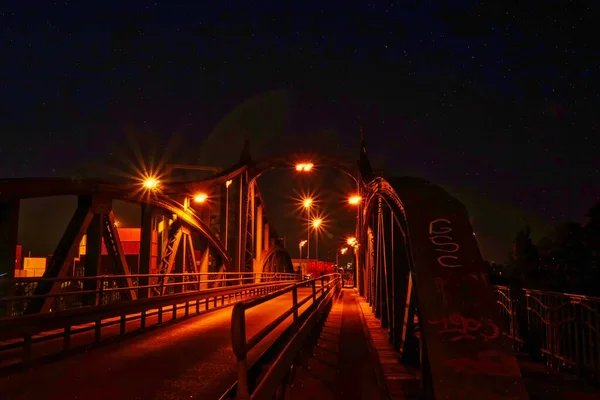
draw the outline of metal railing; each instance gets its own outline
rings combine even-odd
[[[205,273],[145,274],[115,275],[96,276],[92,277],[76,276],[57,278],[32,277],[28,278],[6,278],[0,279],[0,293],[10,293],[11,295],[0,298],[0,309],[6,310],[4,314],[8,317],[13,317],[25,314],[28,306],[33,300],[52,301],[49,310],[52,312],[78,308],[110,304],[123,301],[128,301],[132,298],[142,298],[181,293],[219,287],[260,282],[287,281],[297,280],[298,275],[292,273],[210,272]],[[41,295],[35,295],[35,289],[42,282],[57,286],[59,290]]]
[[[264,283],[244,284],[147,298],[131,301],[97,305],[98,306],[6,318],[0,320],[0,352],[16,348],[22,347],[22,363],[30,362],[32,345],[38,343],[59,338],[63,339],[61,352],[70,349],[71,335],[94,330],[94,343],[101,342],[101,328],[120,324],[120,335],[125,335],[127,322],[140,320],[140,329],[145,329],[148,316],[157,316],[158,324],[162,323],[165,311],[171,311],[173,320],[177,318],[177,312],[182,309],[186,318],[194,308],[196,314],[206,311],[230,306],[239,300],[268,294],[284,287],[289,287],[294,281],[281,281]]]
[[[580,295],[527,289],[512,289],[506,286],[496,286],[497,300],[501,313],[505,316],[510,334],[514,341],[515,350],[528,352],[532,357],[544,359],[547,365],[554,369],[572,373],[600,384],[600,298]]]
[[[335,294],[340,292],[342,285],[342,279],[340,274],[331,274],[298,283],[263,296],[236,303],[232,311],[231,329],[232,343],[232,348],[237,360],[237,373],[238,377],[236,393],[238,399],[270,399],[281,385],[284,378],[310,332]],[[290,316],[293,316],[293,327],[295,332],[288,343],[270,367],[255,389],[250,393],[247,356],[249,352]],[[251,337],[247,339],[245,311],[288,293],[292,294],[292,306]],[[312,299],[312,311],[300,327],[301,316],[298,309]],[[312,294],[299,301],[298,296],[298,288],[307,285],[312,286]],[[320,281],[320,288],[316,283]]]

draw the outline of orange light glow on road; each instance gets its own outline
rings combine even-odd
[[[208,199],[208,195],[204,193],[199,193],[194,196],[194,202],[197,203],[203,203]]]
[[[348,203],[351,205],[357,205],[361,203],[362,197],[358,195],[354,195],[350,197],[349,196]]]

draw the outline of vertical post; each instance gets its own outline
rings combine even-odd
[[[15,275],[17,253],[16,255],[19,214],[19,200],[6,203],[0,203],[0,276],[5,275],[8,279],[13,279]],[[6,286],[0,286],[0,297],[9,297],[14,289],[14,284]],[[10,303],[6,303],[6,307],[0,308],[0,317],[12,315],[12,307]]]
[[[308,206],[307,208],[306,206],[307,218],[307,244],[306,242],[307,248],[307,252],[306,256],[307,260],[307,268],[308,266],[308,261],[310,257],[310,206]]]
[[[256,212],[256,220],[255,224],[256,228],[255,243],[255,265],[254,269],[255,277],[255,282],[260,282],[263,269],[262,263],[263,245],[263,231],[264,227],[263,220],[263,209],[262,205],[258,205]]]
[[[236,266],[237,272],[245,272],[245,263],[247,223],[247,194],[248,190],[247,185],[247,172],[240,174],[239,183],[239,198],[237,240],[237,255]]]
[[[100,275],[101,261],[102,239],[103,224],[102,223],[103,215],[98,213],[94,215],[90,224],[87,230],[86,243],[85,277],[96,277]],[[84,290],[103,290],[103,282],[90,279],[84,280]],[[83,297],[86,305],[90,306],[102,304],[102,299],[95,294],[89,294]],[[96,286],[100,283],[100,287]]]
[[[355,236],[357,239],[357,246],[354,247],[355,263],[355,284],[361,297],[365,295],[363,279],[364,260],[365,260],[364,254],[365,246],[363,235],[362,219],[363,209],[365,202],[361,201],[357,208],[357,212],[355,232]],[[360,174],[357,177],[357,189],[360,197],[362,197],[363,193],[361,193]]]
[[[227,181],[226,184],[225,205],[225,226],[224,237],[225,249],[228,250],[229,234],[229,187],[231,183],[231,181]]]
[[[294,285],[293,289],[292,290],[293,312],[293,319],[296,330],[298,327],[298,298],[297,285]]]
[[[150,274],[152,255],[152,237],[155,229],[153,207],[147,204],[142,204],[142,211],[140,241],[139,270],[140,277],[139,280],[138,298],[145,298],[149,297],[149,290],[146,286],[150,285],[149,284],[148,274]]]
[[[241,303],[236,303],[233,308],[232,312],[231,327],[232,348],[237,360],[237,371],[238,381],[236,399],[248,399],[249,397],[248,373],[246,355],[247,357],[246,345],[245,311]]]

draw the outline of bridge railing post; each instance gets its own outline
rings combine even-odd
[[[296,330],[299,328],[298,323],[298,293],[297,286],[294,286],[292,292],[293,312],[293,322]]]
[[[232,348],[237,360],[236,364],[238,381],[236,399],[249,399],[248,373],[246,344],[246,335],[245,310],[241,303],[236,303],[232,311],[231,332],[232,344]]]
[[[98,280],[98,292],[97,301],[95,305],[98,306],[102,305],[103,304],[104,292],[104,278],[102,277],[101,276]]]

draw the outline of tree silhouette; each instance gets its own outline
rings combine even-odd
[[[503,268],[489,264],[488,269],[491,275],[501,270],[512,273],[505,273],[504,277],[512,280],[516,284],[526,287],[592,295],[600,295],[600,290],[596,283],[600,277],[600,201],[586,213],[587,221],[583,226],[576,222],[561,222],[554,225],[550,233],[539,240],[536,247],[533,243],[531,237],[531,228],[527,227],[517,232],[510,257],[508,268]]]
[[[579,224],[575,222],[562,222],[554,225],[552,232],[547,236],[540,240],[538,246],[540,257],[540,270],[544,275],[544,279],[547,284],[548,289],[566,291],[571,291],[577,288],[581,289],[588,265],[589,253],[586,247],[583,227]]]
[[[513,243],[513,250],[510,258],[509,265],[512,270],[512,278],[524,282],[530,281],[539,275],[538,251],[531,238],[531,229],[528,225],[526,228],[518,232]]]

